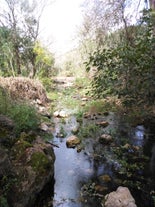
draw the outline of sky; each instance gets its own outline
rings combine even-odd
[[[77,43],[76,41],[76,37],[77,33],[79,27],[82,22],[82,9],[81,4],[85,1],[83,0],[54,0],[54,3],[53,3],[45,8],[40,22],[40,37],[47,48],[57,56],[61,56],[61,55],[75,47]],[[137,9],[142,9],[144,5],[144,0],[138,1],[140,0],[135,0],[132,5],[130,5],[126,12],[130,14],[131,15],[128,16],[133,15],[132,19],[134,23],[135,21],[135,15],[133,14],[137,14]]]
[[[44,9],[40,23],[40,36],[43,41],[45,44],[50,50],[58,55],[62,54],[71,49],[76,45],[76,33],[80,24],[82,21],[82,9],[80,6],[83,1],[84,0],[54,0],[56,1],[49,6]]]

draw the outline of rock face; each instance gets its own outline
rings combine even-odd
[[[128,188],[126,187],[121,187],[120,185],[116,191],[112,192],[111,193],[106,195],[105,197],[105,201],[104,206],[107,207],[137,207],[135,203],[135,201],[130,192]]]
[[[14,207],[25,207],[30,206],[28,207],[34,206],[34,204],[37,198],[37,196],[44,188],[46,184],[50,182],[53,178],[54,174],[54,164],[55,158],[53,150],[50,144],[45,143],[40,139],[38,138],[33,144],[33,146],[27,145],[28,144],[22,141],[18,141],[13,148],[13,152],[12,157],[13,155],[14,159],[12,162],[14,173],[15,174],[18,181],[15,185],[11,190],[11,194],[9,194],[9,199],[13,204],[14,202]],[[22,146],[25,144],[24,150]],[[21,149],[21,151],[18,150]]]
[[[6,206],[19,207],[34,207],[35,203],[38,199],[39,195],[43,192],[48,183],[54,182],[54,164],[55,158],[54,151],[50,144],[43,141],[43,139],[34,133],[23,133],[17,138],[12,138],[12,131],[13,125],[11,121],[7,118],[1,116],[0,118],[6,122],[0,122],[0,207],[5,199]],[[11,140],[9,139],[14,139],[11,145],[9,144]],[[51,192],[52,190],[52,184],[51,187]]]
[[[78,137],[73,135],[74,136],[70,136],[66,141],[66,144],[68,148],[74,148],[79,144],[80,144],[81,141],[80,140]]]
[[[11,164],[6,150],[4,150],[1,146],[0,148],[0,178],[4,176],[4,175],[7,176],[11,173]]]

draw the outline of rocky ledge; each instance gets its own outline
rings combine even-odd
[[[0,117],[5,119],[5,127],[3,123],[0,126],[0,157],[1,155],[0,164],[0,206],[19,207],[34,207],[39,195],[44,189],[47,184],[53,180],[54,174],[54,164],[55,158],[53,149],[50,144],[44,142],[42,138],[33,132],[27,133],[21,133],[18,138],[13,136],[12,130],[10,130],[10,126],[11,120],[5,117]]]

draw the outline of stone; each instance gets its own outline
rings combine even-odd
[[[54,151],[50,144],[46,143],[40,138],[38,137],[33,144],[34,145],[27,146],[21,150],[18,151],[21,153],[17,153],[19,152],[15,150],[16,144],[13,148],[14,152],[12,155],[13,159],[12,164],[14,171],[13,171],[16,176],[17,181],[11,190],[11,192],[8,196],[9,200],[13,205],[15,207],[25,207],[30,206],[30,207],[34,206],[35,203],[38,195],[42,192],[47,184],[53,180],[54,182],[54,164],[55,158]]]
[[[68,137],[66,141],[66,144],[68,148],[75,148],[79,143],[80,145],[81,141],[77,136],[71,135],[73,136]]]
[[[87,119],[91,117],[91,114],[87,112],[83,114],[83,117]]]
[[[116,191],[110,193],[105,196],[105,201],[103,201],[103,206],[108,207],[137,207],[137,204],[136,206],[135,201],[130,192],[128,188],[127,187],[123,187],[121,186],[119,187],[118,187]]]
[[[66,112],[63,110],[62,109],[59,113],[60,118],[66,118],[68,116]]]
[[[84,97],[80,100],[84,101],[88,101],[88,98]]]
[[[81,103],[81,106],[85,106],[87,104],[85,103]]]
[[[56,111],[53,113],[54,117],[62,118],[66,118],[68,116],[66,112],[62,110],[60,111]]]
[[[58,117],[59,116],[59,112],[57,111],[56,110],[53,114],[54,117]]]
[[[77,134],[79,131],[79,126],[76,126],[72,128],[71,131],[73,134]]]
[[[40,128],[41,130],[47,132],[49,128],[45,123],[41,123]]]
[[[99,138],[99,142],[103,144],[109,144],[114,141],[113,140],[113,139],[111,135],[107,134],[102,134]]]
[[[100,177],[98,178],[100,182],[104,184],[104,183],[108,183],[111,182],[111,177],[109,175],[105,174],[105,175],[98,176]]]
[[[132,146],[130,144],[126,143],[123,147],[123,149],[128,149]]]
[[[77,151],[78,153],[82,151],[83,149],[84,151],[84,146],[80,145],[77,146]]]
[[[96,124],[103,127],[107,127],[109,124],[109,122],[105,121],[101,121],[103,122],[97,122]]]

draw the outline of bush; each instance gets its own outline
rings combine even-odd
[[[37,112],[35,108],[29,105],[24,103],[19,103],[21,104],[13,104],[9,111],[8,112],[8,116],[13,119],[13,120],[15,123],[15,130],[18,134],[19,133],[23,131],[33,130],[37,129],[39,122],[39,118],[37,114]]]

